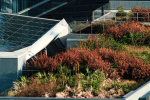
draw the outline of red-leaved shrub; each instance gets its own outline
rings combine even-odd
[[[115,72],[117,72],[121,77],[131,79],[140,79],[148,77],[150,77],[150,68],[148,63],[146,63],[144,64],[142,60],[135,57],[127,56],[130,55],[123,52],[117,51],[115,54],[114,50],[110,49],[102,48],[96,49],[92,51],[89,49],[85,49],[78,47],[79,48],[74,48],[65,52],[59,53],[54,56],[54,57],[47,58],[44,56],[46,55],[42,54],[37,57],[34,62],[30,63],[30,65],[34,66],[38,69],[47,71],[48,72],[56,71],[58,64],[72,68],[74,70],[75,67],[74,66],[76,63],[78,66],[78,73],[80,68],[79,68],[81,63],[83,63],[88,66],[89,66],[91,70],[99,70],[109,74],[110,77],[112,72],[111,67],[111,63],[115,63],[116,64],[114,71]],[[47,60],[49,61],[45,62],[46,58]],[[113,78],[117,77],[115,76],[111,77]]]
[[[150,77],[149,72],[150,74],[150,68],[148,63],[142,63],[144,62],[140,59],[139,59],[136,57],[131,56],[127,57],[124,53],[118,52],[118,53],[116,56],[115,54],[114,61],[117,65],[116,68],[117,68],[117,72],[119,72],[119,74],[125,78],[132,79],[140,79],[148,77]]]
[[[149,22],[150,21],[150,17],[148,18],[150,11],[150,9],[149,9],[142,7],[141,8],[139,7],[133,6],[135,7],[131,8],[131,13],[132,11],[134,16],[132,17],[137,17],[137,13],[135,12],[138,12],[138,17],[146,17],[144,18],[138,18],[138,21],[148,21]]]
[[[19,97],[17,96],[22,97],[45,97],[46,93],[49,97],[54,97],[54,96],[56,92],[55,90],[56,86],[56,82],[53,80],[49,81],[45,83],[41,83],[39,79],[37,77],[35,78],[31,77],[30,80],[30,84],[28,86],[22,87],[20,92],[15,96]]]
[[[143,24],[142,26],[139,22],[135,21],[131,21],[133,22],[125,22],[121,23],[121,25],[114,26],[110,27],[104,31],[103,35],[110,34],[114,36],[116,38],[121,38],[125,35],[129,34],[130,32],[134,34],[138,33],[142,33],[143,32],[148,34],[149,32],[149,28],[146,28]]]

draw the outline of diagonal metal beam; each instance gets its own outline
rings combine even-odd
[[[36,17],[40,17],[41,16],[54,10],[68,3],[66,2],[63,3],[55,7],[51,8],[51,9],[44,12],[36,16]]]
[[[21,11],[16,14],[20,14],[19,15],[24,13],[32,9],[45,3],[51,0],[45,0],[32,6]]]

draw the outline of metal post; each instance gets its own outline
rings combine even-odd
[[[45,51],[45,55],[47,55],[47,48],[45,46],[45,50],[43,51]]]
[[[94,21],[95,20],[94,17],[94,10],[92,13],[92,20]]]
[[[104,13],[104,23],[105,21],[105,11]]]
[[[149,11],[148,13],[148,22],[149,20]]]
[[[137,22],[138,20],[138,11],[137,13]]]
[[[80,35],[81,33],[81,25],[79,23]]]
[[[104,22],[103,24],[103,33],[104,31]]]
[[[126,13],[127,23],[128,21],[128,12],[126,12]]]
[[[115,23],[116,21],[116,11],[115,13]]]
[[[92,22],[91,24],[91,35],[92,33]]]

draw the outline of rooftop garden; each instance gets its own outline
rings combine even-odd
[[[150,43],[149,38],[150,40],[150,27],[147,27],[141,24],[137,21],[132,21],[130,22],[124,22],[118,25],[109,27],[109,26],[101,33],[99,33],[99,36],[92,37],[89,35],[88,39],[84,41],[80,42],[80,44],[75,48],[71,48],[70,50],[66,50],[66,52],[57,53],[55,56],[51,57],[46,56],[45,53],[42,52],[35,57],[34,60],[29,61],[27,65],[29,69],[36,69],[41,71],[30,77],[22,76],[19,81],[14,82],[14,86],[12,91],[9,91],[8,96],[29,97],[48,97],[71,98],[122,98],[122,96],[131,91],[136,89],[148,81],[150,77],[150,46],[149,48]]]

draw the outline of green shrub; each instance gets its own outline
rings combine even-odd
[[[70,78],[68,77],[71,77],[71,69],[67,68],[69,67],[63,66],[59,64],[58,66],[57,73],[56,72],[55,76],[57,80],[57,84],[58,82],[63,88],[65,86]]]
[[[105,38],[104,36],[100,34],[102,36],[100,37],[89,38],[89,40],[84,41],[80,42],[79,46],[83,48],[94,50],[97,48],[99,48],[104,47],[102,48],[106,47],[104,48],[110,48],[114,50],[120,50],[118,51],[125,50],[125,47],[122,45],[123,44],[115,41],[113,36],[110,34],[106,34]]]
[[[21,76],[20,79],[20,81],[26,83],[27,81],[27,77],[25,76]]]
[[[131,91],[132,90],[136,89],[137,87],[138,89],[138,86],[134,86],[134,87],[132,86],[137,84],[121,84],[117,82],[116,83],[111,85],[110,87],[106,87],[105,90],[108,91],[113,88],[118,89],[122,88],[122,89],[125,94]]]
[[[142,54],[144,55],[148,55],[150,53],[147,51],[143,51]]]
[[[118,7],[118,12],[124,12],[124,5],[120,5],[120,7]]]
[[[125,34],[127,35],[122,36],[122,38],[116,40],[119,42],[125,44],[139,45],[143,45],[145,40],[143,37],[143,33],[138,33],[134,34],[131,32],[129,33]]]
[[[150,53],[147,51],[143,51],[141,54],[140,52],[138,56],[137,54],[138,58],[145,60],[144,61],[144,63],[146,63],[150,62]]]
[[[104,81],[105,79],[105,74],[104,73],[97,70],[92,73],[89,71],[89,66],[88,68],[87,66],[85,75],[81,73],[80,74],[81,79],[80,82],[81,86],[82,84],[83,90],[88,89],[92,86],[93,90],[91,91],[95,94],[93,95],[97,95],[100,88],[100,83]]]
[[[86,70],[86,73],[79,73],[79,75],[78,77],[77,70],[77,65],[75,71],[75,75],[72,76],[71,74],[71,70],[65,66],[59,65],[58,66],[58,73],[55,74],[56,80],[57,78],[57,83],[59,83],[59,87],[57,87],[57,91],[59,91],[63,90],[65,85],[67,84],[72,87],[77,87],[78,85],[78,81],[82,86],[83,90],[88,89],[92,86],[93,90],[93,93],[96,94],[98,93],[100,86],[100,82],[104,81],[105,77],[105,74],[104,73],[97,70],[92,73],[92,71],[91,73],[88,66],[85,70]]]
[[[122,16],[120,17],[125,16],[126,16],[126,12],[117,12],[116,15],[117,17]]]
[[[126,16],[126,12],[124,12],[124,5],[120,5],[119,9],[118,7],[118,13],[117,11],[116,16]]]
[[[130,33],[131,41],[132,39],[132,44],[137,45],[143,45],[145,40],[143,37],[143,33],[135,33],[137,34]]]

